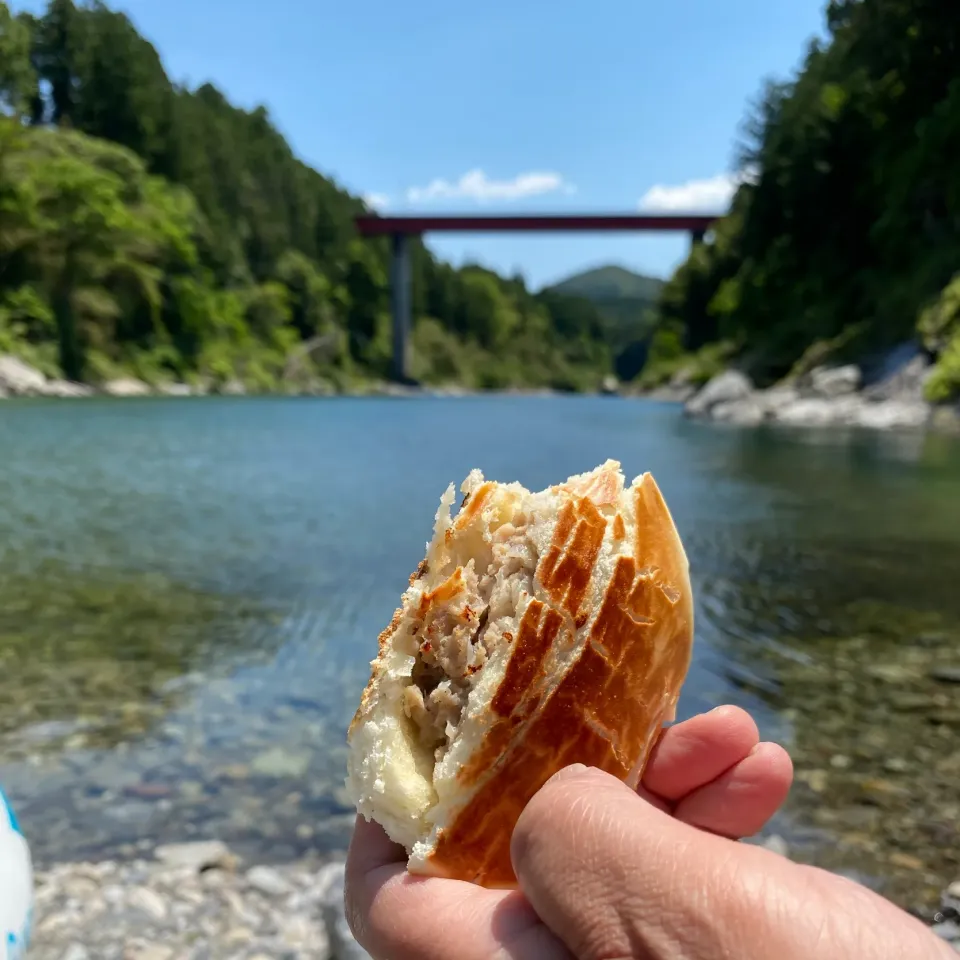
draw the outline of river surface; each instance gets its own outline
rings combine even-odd
[[[288,399],[230,398],[3,402],[0,406],[0,780],[18,808],[39,862],[129,856],[165,841],[219,837],[250,858],[279,859],[343,848],[353,818],[343,790],[345,732],[382,630],[425,546],[441,491],[479,466],[488,477],[542,487],[615,457],[630,477],[651,470],[665,494],[688,550],[697,600],[696,658],[679,707],[683,717],[725,701],[743,704],[755,714],[763,735],[792,745],[812,711],[791,670],[823,666],[852,635],[893,636],[898,650],[931,645],[939,658],[960,644],[960,443],[937,436],[726,428],[687,421],[674,405],[617,399],[484,397],[449,399]],[[810,811],[827,804],[816,763],[806,763],[813,726],[797,764],[815,803],[795,802],[774,826],[796,843],[819,835],[824,825]],[[947,682],[922,695],[939,703],[937,717],[906,720],[956,737],[956,686]],[[857,714],[857,674],[880,655],[866,650],[844,691]],[[850,758],[830,756],[821,765],[842,770]],[[903,667],[918,684],[925,664]]]

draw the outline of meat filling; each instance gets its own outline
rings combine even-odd
[[[514,615],[517,597],[509,582],[522,572],[526,573],[525,582],[532,578],[537,555],[524,533],[526,518],[521,515],[497,528],[492,535],[492,560],[480,576],[474,571],[472,560],[464,570],[464,589],[447,603],[430,608],[414,629],[419,645],[410,685],[403,690],[403,709],[418,728],[421,742],[433,751],[437,762],[442,758],[458,726],[476,675],[499,644],[509,642],[495,622],[497,618]]]

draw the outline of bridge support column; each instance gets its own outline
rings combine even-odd
[[[409,371],[411,319],[411,276],[408,234],[397,233],[392,235],[391,292],[392,323],[393,327],[393,379],[398,383],[409,383],[410,379]]]
[[[705,231],[701,230],[696,230],[691,232],[691,252],[699,244],[703,243],[705,236]]]

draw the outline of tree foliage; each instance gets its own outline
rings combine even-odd
[[[353,223],[365,204],[297,158],[264,109],[240,110],[210,83],[192,91],[171,82],[154,47],[138,33],[128,18],[97,1],[50,0],[43,16],[16,15],[0,0],[0,350],[18,352],[47,369],[76,379],[97,380],[126,370],[150,380],[203,378],[216,386],[236,379],[256,388],[275,389],[292,376],[342,383],[351,378],[387,376],[391,353],[387,245],[357,238]],[[610,368],[611,351],[595,311],[560,296],[535,296],[519,281],[474,266],[458,270],[438,260],[418,241],[413,247],[416,368],[425,381],[453,379],[479,386],[538,384],[574,389],[596,385]]]
[[[740,161],[746,177],[732,208],[708,243],[696,248],[665,288],[659,310],[661,324],[681,328],[685,348],[691,352],[718,341],[734,344],[744,365],[763,382],[782,378],[810,351],[855,359],[915,336],[918,319],[960,268],[960,169],[954,161],[960,150],[960,19],[953,7],[938,0],[833,0],[827,7],[828,41],[811,45],[799,74],[789,83],[768,84],[745,127],[746,143]]]

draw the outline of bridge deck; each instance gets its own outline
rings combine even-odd
[[[392,238],[391,291],[393,323],[393,362],[394,378],[401,383],[409,382],[410,332],[412,323],[411,270],[408,238],[435,232],[605,232],[615,231],[685,232],[690,234],[695,244],[701,240],[721,214],[686,213],[638,214],[601,214],[447,215],[435,216],[427,215],[383,216],[372,214],[358,215],[355,220],[359,235],[367,237],[388,236]]]
[[[454,215],[432,216],[423,215],[395,216],[361,215],[355,219],[359,233],[364,236],[401,235],[417,235],[433,232],[528,232],[610,231],[706,232],[720,215],[682,214],[536,215]]]

